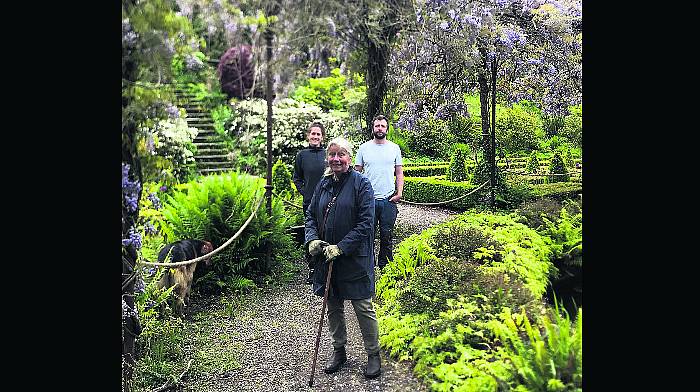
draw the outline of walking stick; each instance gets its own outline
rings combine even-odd
[[[309,388],[313,386],[313,382],[319,347],[321,331],[322,329],[326,306],[327,304],[328,292],[330,284],[334,258],[329,261],[329,266],[328,275],[326,281],[321,313],[320,321],[315,345],[315,354],[314,354],[311,372],[310,379],[308,384]]]

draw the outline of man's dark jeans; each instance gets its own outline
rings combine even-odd
[[[377,263],[380,269],[393,260],[393,246],[392,241],[394,225],[397,217],[398,209],[397,204],[389,201],[389,197],[382,199],[375,199],[375,224],[374,226],[379,228],[380,248]]]

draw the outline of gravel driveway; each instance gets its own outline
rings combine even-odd
[[[348,360],[338,373],[330,375],[323,373],[323,367],[332,350],[325,316],[313,387],[308,387],[314,347],[323,298],[311,294],[310,285],[303,284],[308,271],[304,263],[298,262],[300,269],[289,284],[256,290],[242,298],[220,296],[194,300],[187,317],[187,340],[184,350],[193,358],[201,358],[208,352],[211,360],[230,358],[224,365],[213,365],[207,370],[188,373],[183,380],[184,390],[189,391],[425,391],[430,389],[411,374],[412,363],[397,362],[382,351],[382,375],[374,380],[366,380],[362,373],[367,359],[357,321],[350,302],[346,301],[348,340],[347,348]],[[409,235],[420,231],[457,213],[446,209],[399,204],[397,242]]]

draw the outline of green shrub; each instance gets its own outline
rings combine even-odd
[[[577,182],[567,182],[563,183],[558,183],[536,184],[531,185],[532,191],[529,197],[533,199],[544,197],[558,199],[556,200],[573,199],[578,199],[580,194],[582,193],[582,184]]]
[[[397,298],[401,311],[405,313],[427,313],[431,318],[435,318],[440,312],[447,309],[447,298],[455,298],[460,294],[469,293],[471,284],[477,274],[476,266],[453,257],[440,258],[429,263],[416,267],[414,273],[405,289],[400,292]]]
[[[477,121],[475,117],[466,117],[458,116],[448,123],[449,132],[454,136],[454,140],[459,143],[464,143],[468,145],[471,151],[475,151],[480,148],[482,141],[481,123]]]
[[[134,386],[138,388],[145,388],[162,384],[171,377],[176,376],[182,372],[185,366],[182,345],[184,338],[183,330],[184,320],[173,316],[167,304],[167,300],[173,288],[158,289],[158,282],[162,275],[167,272],[167,268],[160,267],[156,269],[152,269],[153,275],[143,271],[146,278],[142,291],[136,290],[135,303],[142,330],[136,341],[136,349],[137,359],[134,375]]]
[[[440,258],[455,257],[467,261],[483,264],[483,260],[478,260],[473,257],[474,253],[482,248],[487,249],[497,261],[501,261],[501,256],[499,252],[503,250],[503,247],[489,235],[485,234],[481,228],[472,226],[468,226],[459,221],[455,221],[450,224],[436,227],[429,240],[430,245],[435,251],[436,256]]]
[[[185,118],[181,118],[163,120],[158,122],[151,128],[144,131],[151,140],[144,140],[140,149],[149,150],[145,145],[152,144],[152,152],[143,154],[143,171],[147,181],[157,181],[163,170],[169,171],[177,182],[187,181],[194,175],[196,168],[194,157],[197,149],[193,141],[199,132],[197,128],[189,127]]]
[[[304,85],[299,86],[290,94],[290,98],[303,102],[316,105],[320,107],[327,112],[331,110],[339,110],[343,109],[344,92],[346,81],[346,77],[340,74],[340,68],[334,68],[331,72],[331,76],[319,78],[309,78]]]
[[[448,131],[448,122],[440,119],[430,118],[431,119],[419,121],[415,130],[409,143],[409,147],[412,152],[416,154],[427,156],[432,158],[447,159],[449,156],[450,147],[453,141],[451,135]]]
[[[469,149],[467,145],[459,143],[456,147],[453,153],[447,173],[447,177],[450,181],[459,182],[465,182],[469,180],[469,175],[466,164],[469,157]]]
[[[538,173],[540,164],[537,156],[537,152],[536,151],[532,151],[528,160],[525,171],[528,173]]]
[[[497,144],[508,153],[513,153],[529,151],[537,148],[540,140],[544,137],[543,125],[540,117],[522,105],[514,104],[513,106],[496,112],[496,136]]]
[[[569,114],[564,119],[562,128],[559,130],[559,134],[575,147],[582,147],[582,105],[569,106]]]
[[[544,198],[537,198],[537,199],[525,202],[520,206],[516,212],[523,218],[518,220],[539,232],[546,227],[545,218],[549,221],[556,221],[560,216],[562,208],[565,208],[569,215],[574,215],[581,212],[581,206],[580,202],[572,201],[561,201],[556,199]]]
[[[272,168],[272,183],[274,191],[279,195],[284,196],[289,196],[293,193],[292,182],[292,176],[289,169],[285,163],[279,158]]]
[[[560,151],[556,151],[551,159],[548,172],[551,176],[547,177],[547,183],[564,182],[568,182],[570,177],[561,153]]]
[[[550,260],[552,252],[542,236],[534,230],[516,221],[517,216],[500,214],[484,213],[462,213],[452,220],[444,224],[444,226],[457,226],[478,228],[486,238],[493,238],[500,246],[491,248],[481,247],[471,253],[471,258],[483,264],[483,268],[503,272],[514,273],[537,298],[541,297],[546,288],[550,271],[552,266]],[[471,232],[464,229],[464,233]],[[437,227],[433,233],[438,232]]]

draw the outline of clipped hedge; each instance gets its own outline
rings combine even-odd
[[[404,176],[409,177],[427,177],[440,176],[445,175],[448,168],[449,164],[442,164],[438,165],[411,166],[403,167]]]
[[[452,182],[447,180],[430,177],[405,177],[404,181],[403,198],[406,201],[422,203],[431,203],[442,202],[462,196],[481,184],[474,185],[466,182]],[[469,196],[459,200],[442,205],[444,207],[462,209],[470,208],[476,206],[477,202],[484,192],[489,190],[485,187]]]
[[[546,197],[558,200],[573,199],[577,199],[579,194],[582,194],[582,184],[575,182],[558,182],[560,183],[536,184],[531,185],[532,191],[529,198],[534,199],[541,197]]]

